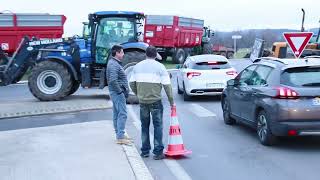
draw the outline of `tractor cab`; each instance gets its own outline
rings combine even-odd
[[[106,64],[110,50],[113,45],[120,44],[138,42],[139,40],[139,36],[143,33],[138,31],[139,27],[141,26],[144,19],[144,13],[132,12],[106,11],[101,11],[103,12],[98,12],[89,15],[89,21],[87,29],[91,30],[91,39],[93,40],[92,45],[92,56],[95,60],[96,63],[101,64]]]
[[[212,30],[209,28],[211,27],[203,27],[203,29],[202,42],[206,43],[210,41],[211,37],[215,36],[214,35],[214,31],[213,33]]]

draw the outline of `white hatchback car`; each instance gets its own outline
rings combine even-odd
[[[190,100],[190,96],[205,95],[220,95],[225,87],[227,81],[236,77],[237,71],[231,66],[229,62],[224,56],[207,54],[208,55],[202,55],[192,56],[188,57],[183,65],[179,70],[177,76],[177,86],[178,94],[183,94],[184,99],[185,101]]]

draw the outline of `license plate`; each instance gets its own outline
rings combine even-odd
[[[317,97],[313,99],[313,105],[315,105],[320,106],[320,97]]]
[[[224,88],[224,84],[220,83],[208,83],[207,86],[207,88]]]

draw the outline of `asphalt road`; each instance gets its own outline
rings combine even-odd
[[[271,147],[266,147],[260,144],[255,131],[242,125],[229,126],[224,124],[223,119],[220,101],[220,97],[205,97],[195,98],[189,102],[184,102],[182,96],[176,93],[175,73],[172,73],[173,77],[172,80],[174,91],[175,102],[177,105],[178,117],[180,122],[183,138],[186,148],[193,151],[192,155],[181,159],[176,160],[183,170],[191,179],[202,180],[208,179],[229,180],[257,180],[296,180],[300,179],[311,180],[319,179],[320,171],[320,167],[318,163],[320,160],[320,137],[286,138],[281,140],[278,145]],[[165,163],[156,162],[151,159],[146,159],[145,161],[154,176],[160,179],[174,179],[179,176],[180,172],[168,171]],[[167,99],[163,102],[165,107],[164,124],[165,138],[164,142],[167,142],[169,123],[169,105]],[[252,62],[248,61],[232,61],[232,63],[239,73],[244,68]],[[137,105],[133,107],[136,114],[139,115],[139,109]],[[140,141],[136,141],[137,147],[140,147]]]
[[[184,158],[176,159],[173,164],[166,161],[155,161],[151,158],[143,159],[155,179],[171,180],[186,177],[197,180],[215,179],[220,180],[272,180],[314,180],[319,179],[320,172],[320,168],[319,164],[320,160],[320,137],[286,138],[281,140],[279,144],[275,146],[269,147],[262,146],[257,139],[255,131],[242,125],[228,126],[223,123],[222,111],[219,97],[200,97],[188,102],[184,102],[182,96],[177,94],[175,74],[173,71],[172,83],[174,90],[174,98],[177,105],[178,116],[182,132],[184,142],[186,148],[193,151],[191,155]],[[112,117],[111,110],[105,111],[92,111],[45,116],[18,118],[4,120],[0,120],[0,130],[9,130],[25,128],[30,128],[70,123],[78,123],[86,121],[96,121],[108,119]],[[32,98],[27,89],[27,85],[17,85],[15,86],[1,87],[0,94],[1,101],[10,101],[15,99],[11,97],[28,98]],[[139,105],[129,105],[129,118],[127,126],[127,131],[135,140],[136,147],[140,148],[140,134],[135,121],[139,116]],[[169,122],[169,102],[164,97],[164,143],[166,144],[168,136]],[[235,60],[230,63],[239,71],[249,64],[251,61],[239,61]]]

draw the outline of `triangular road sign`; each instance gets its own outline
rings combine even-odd
[[[287,33],[283,33],[283,35],[291,49],[292,50],[295,57],[298,58],[300,57],[303,51],[310,40],[313,34],[312,32],[285,32]]]

